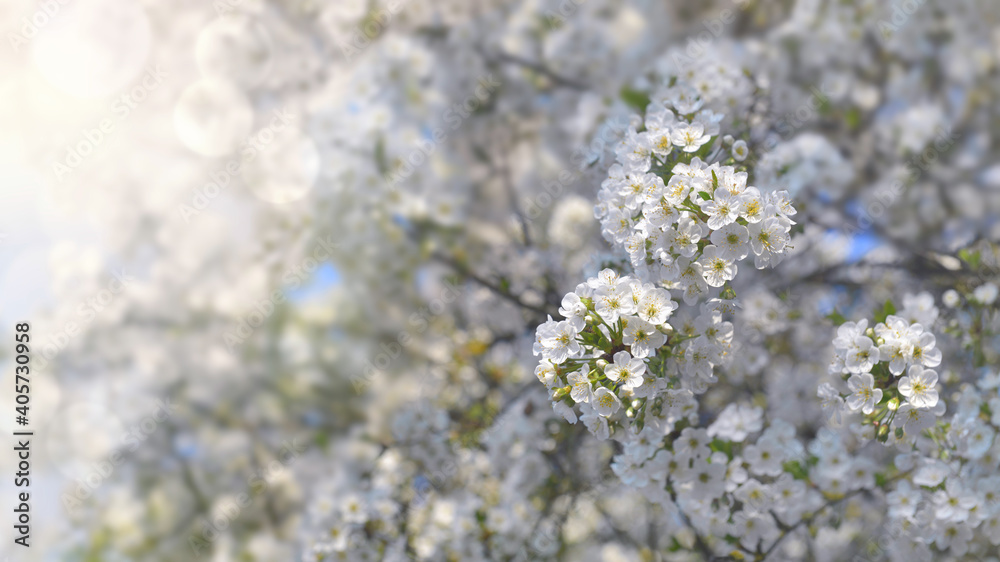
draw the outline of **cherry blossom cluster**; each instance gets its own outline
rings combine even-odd
[[[729,284],[737,275],[737,263],[753,252],[758,269],[779,264],[786,252],[795,211],[786,192],[764,192],[747,184],[748,171],[718,162],[709,164],[701,158],[718,155],[729,145],[730,163],[746,160],[747,143],[729,138],[717,143],[723,115],[706,108],[700,93],[682,81],[653,93],[640,128],[631,125],[615,152],[617,161],[601,185],[595,210],[605,238],[617,251],[628,256],[634,277],[607,268],[565,296],[559,311],[564,320],[549,320],[537,327],[533,352],[542,357],[535,374],[551,393],[555,409],[573,424],[580,418],[595,435],[606,440],[616,427],[626,427],[632,419],[641,429],[648,409],[658,407],[661,394],[668,389],[688,389],[697,394],[718,380],[713,369],[729,360],[734,326],[724,318],[739,306]],[[698,315],[685,314],[676,327],[667,322],[679,305],[671,299],[674,290]]]
[[[667,341],[673,329],[667,321],[678,306],[671,298],[669,291],[605,268],[597,277],[592,278],[564,297],[560,311],[566,320],[557,321],[550,319],[538,327],[533,352],[542,357],[535,371],[536,376],[552,392],[556,410],[573,423],[578,420],[572,406],[579,404],[582,410],[580,418],[595,434],[604,439],[609,436],[608,418],[614,416],[622,407],[623,402],[652,396],[666,387],[666,380],[652,376],[647,363]]]
[[[605,238],[615,249],[627,253],[639,279],[658,282],[681,291],[686,303],[694,304],[712,288],[722,287],[737,275],[737,263],[753,252],[757,269],[777,265],[785,256],[796,211],[786,191],[763,191],[747,183],[748,172],[719,162],[709,164],[701,158],[721,152],[711,141],[718,136],[723,115],[703,108],[701,98],[687,86],[679,85],[657,93],[647,108],[642,129],[630,128],[616,152],[617,162],[609,169],[609,177],[602,183],[595,212]],[[745,142],[731,142],[731,162],[743,161],[747,155]]]
[[[936,347],[936,338],[920,324],[895,315],[889,315],[870,329],[866,318],[858,322],[846,322],[839,326],[833,343],[835,354],[829,372],[843,376],[849,392],[844,396],[828,382],[821,385],[818,392],[826,407],[832,408],[838,417],[841,411],[860,412],[866,417],[866,422],[876,428],[879,440],[885,442],[890,438],[912,440],[915,435],[933,425],[944,412],[944,403],[939,401],[938,373],[931,369],[941,364],[943,354]]]
[[[701,306],[695,318],[686,310],[678,316],[676,328],[668,321],[679,307],[667,290],[606,269],[564,297],[559,311],[565,320],[547,320],[536,329],[533,353],[542,357],[534,373],[551,393],[555,410],[573,424],[580,418],[597,437],[607,439],[612,428],[628,426],[632,419],[642,428],[648,407],[658,409],[663,393],[684,389],[689,393],[700,393],[717,380],[713,367],[725,363],[733,341],[733,326],[723,315],[735,306],[732,300],[712,299]]]
[[[894,463],[898,469],[907,473],[908,477],[899,481],[886,496],[888,506],[889,528],[898,531],[889,534],[891,547],[898,552],[897,559],[932,560],[939,552],[958,557],[966,556],[974,545],[979,553],[1000,546],[1000,448],[1000,441],[995,439],[1000,423],[1000,374],[984,369],[976,385],[966,384],[955,395],[956,412],[945,423],[931,429],[918,437],[914,446],[905,448],[895,456]]]
[[[712,555],[741,559],[767,555],[788,532],[801,523],[810,521],[831,502],[862,491],[875,489],[887,476],[871,458],[850,455],[845,441],[835,432],[824,429],[810,443],[800,441],[792,424],[776,419],[764,429],[763,409],[745,404],[729,404],[707,428],[697,428],[697,405],[689,392],[679,391],[665,396],[664,405],[640,432],[626,435],[622,452],[614,457],[612,468],[625,484],[638,489],[648,498],[676,516],[682,515]]]

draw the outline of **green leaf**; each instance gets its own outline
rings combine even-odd
[[[829,115],[833,108],[829,100],[823,96],[819,101],[818,113],[823,116]]]
[[[718,178],[715,171],[711,170],[712,179],[713,191],[717,189],[718,189]]]
[[[703,200],[709,200],[712,198],[710,194],[704,191],[699,191],[698,194]]]
[[[861,111],[857,108],[852,108],[848,110],[845,116],[845,120],[847,125],[850,130],[856,130],[861,124]]]
[[[324,431],[318,431],[314,437],[314,441],[318,448],[322,450],[326,450],[329,443],[329,435]]]
[[[967,249],[964,249],[959,252],[959,258],[963,261],[967,263],[973,270],[978,269],[982,257],[980,251],[971,251]]]
[[[876,323],[884,322],[888,316],[896,314],[896,308],[891,300],[887,300],[883,307],[881,311],[876,311],[875,318]]]
[[[701,147],[694,155],[700,158],[705,159],[713,148],[714,144],[713,142],[708,142]],[[714,170],[713,173],[714,176]]]
[[[795,479],[802,480],[808,480],[808,473],[805,468],[804,469],[798,460],[784,462],[783,467],[784,471],[791,474]]]
[[[645,93],[641,91],[632,89],[626,86],[620,91],[620,95],[623,101],[636,109],[644,111],[650,102],[649,96]]]
[[[710,449],[714,452],[721,452],[725,453],[730,460],[733,458],[732,449],[732,443],[728,441],[724,441],[720,439],[716,438],[709,444]]]
[[[839,326],[845,323],[847,320],[840,312],[835,309],[829,314],[825,317],[831,321],[835,326]]]

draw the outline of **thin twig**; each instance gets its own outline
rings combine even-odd
[[[458,274],[471,280],[492,291],[500,297],[523,308],[544,316],[556,316],[558,312],[553,309],[524,302],[521,297],[500,286],[500,285],[481,276],[472,271],[465,265],[451,257],[438,252],[432,254],[431,258],[445,264],[454,269]]]
[[[495,64],[500,63],[504,63],[513,64],[533,71],[550,79],[554,84],[565,87],[577,90],[585,91],[591,89],[588,85],[580,81],[562,76],[541,63],[525,59],[519,56],[501,51],[492,55],[488,54],[481,46],[475,49],[485,58],[487,62]]]

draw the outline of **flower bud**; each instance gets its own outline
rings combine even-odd
[[[599,359],[598,361],[597,359],[596,365],[598,370],[603,372],[605,368],[609,363],[609,362],[603,359]]]
[[[567,387],[563,387],[555,389],[552,396],[553,400],[558,400],[565,396],[570,392],[571,388],[570,386],[565,386]]]
[[[876,437],[879,442],[885,443],[888,440],[889,426],[884,424],[879,427],[877,434],[877,437]]]
[[[895,429],[895,437],[898,439],[902,439],[904,435],[904,431],[902,427],[899,427]]]
[[[899,408],[900,402],[898,397],[893,398],[887,402],[887,406],[890,411],[895,411]]]

